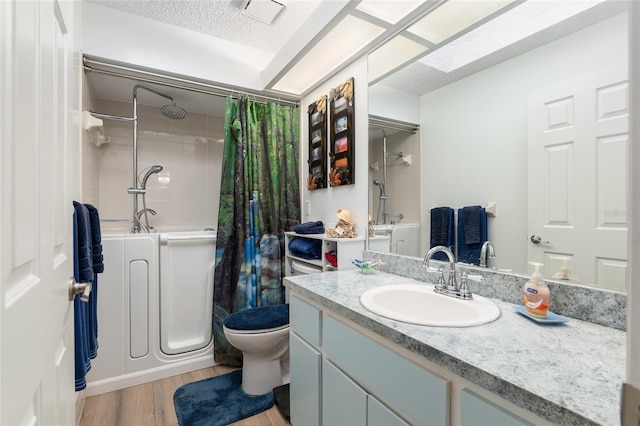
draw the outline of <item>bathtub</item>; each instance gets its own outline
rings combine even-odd
[[[87,397],[214,365],[212,322],[215,250],[216,234],[211,228],[160,228],[151,234],[106,233],[102,237],[105,271],[98,276],[98,356],[91,361],[92,367],[87,377]]]

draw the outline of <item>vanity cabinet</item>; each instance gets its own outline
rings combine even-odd
[[[333,425],[404,425],[408,424],[439,425],[446,424],[448,406],[448,382],[393,352],[333,318],[314,306],[293,295],[290,302],[291,412],[292,425],[310,425],[314,424]]]
[[[305,273],[321,272],[335,270],[351,269],[355,267],[352,263],[352,259],[361,259],[365,248],[365,238],[330,238],[323,234],[300,234],[293,232],[285,232],[285,275],[290,276],[300,272]],[[311,240],[321,241],[321,259],[307,259],[292,254],[289,248],[289,243],[296,238],[301,238]],[[335,253],[336,259],[336,266],[333,266],[326,257],[326,253]]]

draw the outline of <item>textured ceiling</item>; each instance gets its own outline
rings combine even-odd
[[[89,0],[90,2],[121,11],[219,38],[276,53],[280,50],[319,5],[321,0],[288,0],[286,8],[286,12],[280,15],[273,25],[269,25],[243,15],[241,11],[243,0],[210,0],[206,1],[180,0]]]

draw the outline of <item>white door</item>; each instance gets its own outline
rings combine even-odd
[[[559,270],[562,262],[552,258],[559,255],[571,257],[570,265],[576,277],[582,282],[624,291],[627,262],[627,235],[629,214],[627,157],[629,144],[629,86],[626,67],[617,68],[579,77],[571,81],[530,94],[529,103],[528,194],[528,235],[529,259],[545,263],[545,276],[550,277]],[[539,236],[542,242],[538,244],[531,243],[530,236]]]
[[[79,152],[80,128],[71,112],[79,107],[78,58],[74,58],[72,33],[74,2],[36,1],[0,1],[0,193],[0,421],[1,425],[74,425],[75,421],[73,307],[68,298],[69,277],[73,275],[73,256],[72,199],[79,195]]]

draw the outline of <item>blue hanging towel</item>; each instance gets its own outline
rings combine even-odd
[[[480,206],[471,206],[458,209],[458,219],[457,258],[458,261],[470,264],[479,265],[480,261],[480,254],[482,246],[488,239],[487,218],[485,209]]]
[[[431,225],[430,247],[432,248],[440,245],[448,247],[453,253],[454,247],[454,210],[449,207],[438,207],[431,209],[430,219]],[[434,260],[448,261],[448,258],[445,253],[439,252],[432,257]]]
[[[74,233],[74,281],[81,283],[92,282],[94,278],[92,251],[92,244],[89,211],[84,205],[74,201],[73,229]],[[90,357],[90,350],[89,311],[87,302],[81,302],[79,293],[74,299],[74,323],[75,361],[75,390],[80,391],[86,387],[86,375],[91,368]]]
[[[102,250],[100,222],[99,214],[97,208],[90,204],[84,204],[89,213],[89,218],[92,243],[92,266],[94,274],[94,278],[92,282],[92,288],[88,304],[89,322],[89,353],[91,360],[97,356],[98,342],[98,274],[104,272],[104,259]]]

